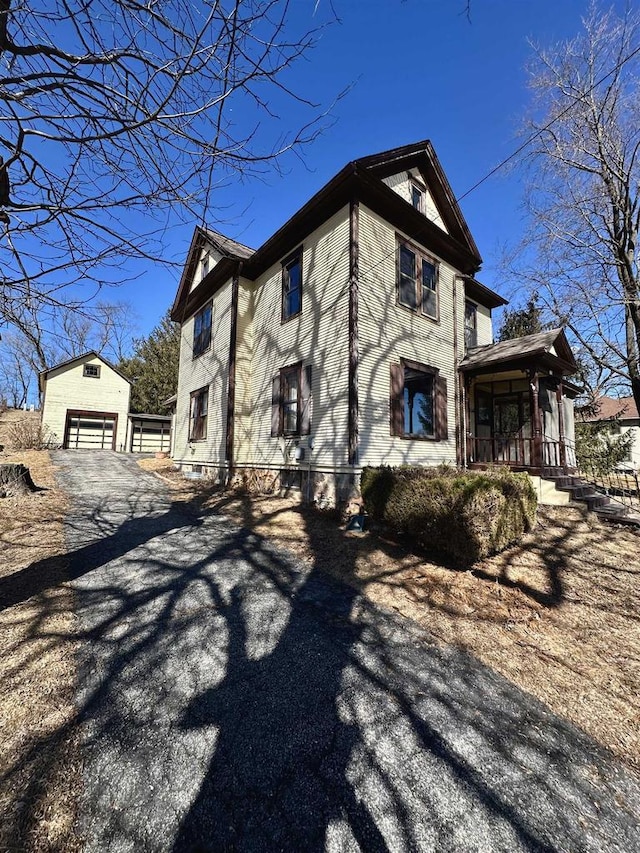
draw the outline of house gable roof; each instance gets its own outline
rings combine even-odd
[[[119,369],[97,351],[92,350],[62,362],[56,364],[39,372],[38,377],[39,390],[42,391],[48,376],[52,372],[61,368],[69,367],[74,364],[82,361],[88,358],[97,358],[122,378],[131,386],[131,380],[126,377]]]
[[[214,248],[222,257],[205,278],[194,288],[194,292],[220,267],[234,269],[235,262],[247,259],[253,254],[254,250],[209,228],[196,226],[192,238],[174,302],[171,311],[171,315],[174,320],[179,318],[173,315],[178,312],[179,307],[186,303],[191,293],[191,287],[202,251],[206,247]]]
[[[447,178],[430,140],[425,140],[415,143],[361,158],[355,161],[359,168],[366,170],[377,177],[382,178],[404,171],[416,169],[424,176],[426,184],[434,199],[439,212],[450,234],[460,243],[466,247],[470,254],[476,258],[479,267],[482,261],[478,248],[473,238]]]
[[[570,375],[576,372],[577,365],[563,328],[556,328],[526,336],[470,349],[460,364],[460,371],[470,373],[485,372],[494,368],[507,369],[521,366],[526,363],[536,361],[560,372],[564,375]]]
[[[282,226],[255,251],[204,228],[197,227],[171,313],[172,320],[182,322],[200,308],[212,294],[242,267],[242,275],[252,281],[292,251],[314,230],[340,209],[354,200],[359,200],[409,237],[432,251],[466,276],[473,277],[481,265],[481,257],[431,143],[427,140],[420,142],[350,161]],[[385,176],[415,168],[424,175],[447,229],[443,230],[382,181]],[[190,293],[189,287],[194,275],[200,251],[208,238],[216,240],[223,257]],[[501,298],[486,287],[482,295],[491,303],[502,304]]]

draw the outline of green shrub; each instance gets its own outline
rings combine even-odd
[[[535,521],[537,500],[530,478],[525,474],[514,474],[507,469],[488,472],[470,472],[442,466],[438,468],[365,468],[362,473],[361,489],[367,511],[373,518],[409,535],[426,548],[437,550],[465,563],[470,563],[500,551],[519,540],[525,532],[531,529]]]

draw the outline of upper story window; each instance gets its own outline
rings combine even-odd
[[[411,182],[410,186],[411,188],[411,200],[413,207],[421,213],[425,213],[425,207],[424,202],[425,192],[423,188],[415,182]]]
[[[210,252],[207,251],[202,254],[200,265],[200,277],[203,278],[207,275],[211,267],[211,257]]]
[[[193,358],[195,358],[210,348],[211,340],[212,314],[212,302],[208,302],[204,307],[197,312],[194,318]]]
[[[83,364],[83,377],[100,378],[100,366],[93,364]]]
[[[438,274],[437,263],[425,256],[415,248],[404,242],[399,242],[398,251],[398,303],[412,310],[419,311],[424,315],[436,320],[438,319]]]
[[[302,305],[302,250],[299,249],[283,263],[282,270],[282,322],[283,322],[301,313]]]
[[[189,440],[194,441],[206,439],[207,433],[208,401],[208,386],[192,392],[190,400]]]
[[[465,347],[467,349],[478,346],[477,323],[477,305],[467,300],[465,303],[464,327]]]

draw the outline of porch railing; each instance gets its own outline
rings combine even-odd
[[[558,440],[545,437],[539,439],[541,460],[537,458],[536,447],[537,440],[533,437],[513,436],[504,436],[482,437],[472,435],[467,438],[468,461],[472,463],[499,464],[528,468],[541,467],[562,468],[566,466],[575,468],[575,449],[572,442],[567,441],[563,443]]]
[[[605,474],[598,470],[597,464],[591,465],[586,461],[580,467],[581,475],[601,493],[607,495],[616,503],[621,504],[629,510],[636,513],[640,512],[640,478],[638,472],[632,470],[626,471],[614,470]]]

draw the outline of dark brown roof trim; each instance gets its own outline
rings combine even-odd
[[[387,177],[400,171],[416,167],[423,174],[441,215],[448,229],[456,240],[464,245],[477,262],[477,269],[482,264],[482,258],[447,178],[430,140],[422,141],[388,151],[358,159],[356,163],[359,167],[369,170],[379,178]]]
[[[244,258],[243,276],[253,281],[289,253],[314,230],[339,210],[354,201],[362,202],[412,239],[427,248],[464,275],[473,276],[480,268],[481,258],[431,145],[428,141],[350,162],[296,212],[248,258]],[[380,180],[381,171],[376,168],[383,165],[390,174],[408,164],[399,165],[409,154],[429,173],[431,189],[442,212],[451,209],[453,216],[444,217],[451,234],[441,229]],[[210,273],[187,295],[187,283],[191,280],[196,262],[194,236],[187,265],[171,313],[172,320],[182,322],[196,311],[221,285],[232,277],[240,258],[231,256],[222,259]]]
[[[464,279],[465,287],[465,296],[486,307],[492,309],[509,304],[507,300],[474,278],[469,277]]]

